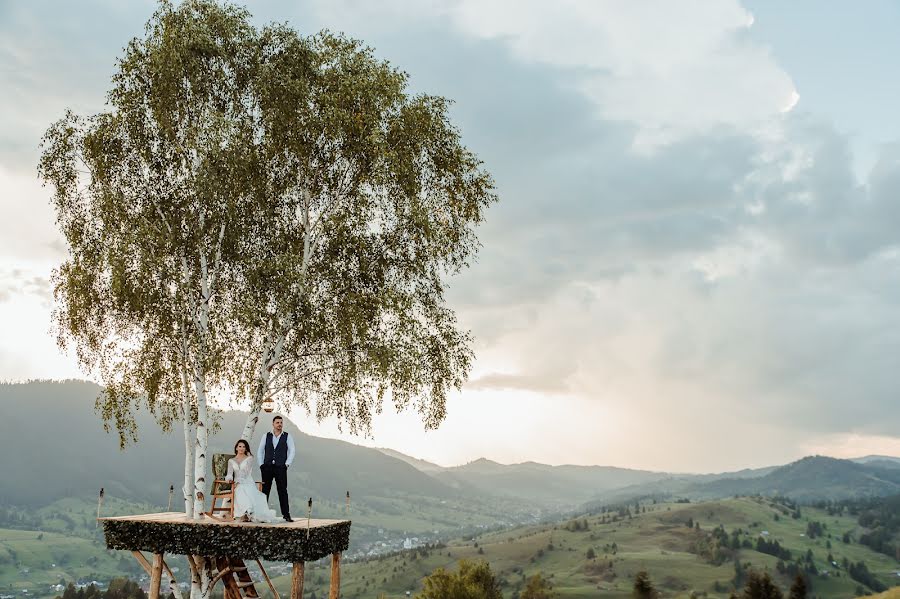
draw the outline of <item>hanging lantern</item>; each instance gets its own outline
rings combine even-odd
[[[262,407],[265,412],[270,413],[274,411],[275,407],[275,403],[272,399],[268,399],[262,403]]]

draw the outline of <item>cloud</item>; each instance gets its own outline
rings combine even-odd
[[[0,267],[0,302],[7,301],[15,295],[30,295],[40,300],[43,304],[48,306],[52,298],[52,288],[47,275],[15,268],[10,270]]]
[[[306,33],[325,25],[365,40],[382,56],[409,72],[412,88],[454,98],[453,120],[496,179],[501,199],[478,232],[483,246],[475,265],[452,281],[448,296],[464,324],[476,334],[478,359],[471,382],[451,406],[450,431],[466,430],[488,403],[514,411],[518,397],[529,397],[531,424],[511,423],[504,441],[509,456],[529,443],[528,430],[552,436],[545,423],[579,420],[578,436],[553,439],[553,456],[580,455],[583,462],[624,463],[615,456],[627,452],[633,465],[688,464],[726,467],[781,460],[839,434],[890,435],[900,424],[894,397],[897,380],[892,358],[900,352],[900,208],[900,146],[885,146],[869,177],[861,182],[853,172],[851,143],[822,116],[805,113],[790,75],[748,33],[753,16],[735,1],[566,2],[563,7],[535,2],[418,2],[395,0],[377,5],[348,1],[266,4],[258,20],[293,18]],[[50,23],[25,5],[3,5],[0,84],[15,91],[0,103],[7,144],[0,144],[0,277],[6,323],[22,319],[11,307],[26,294],[47,294],[23,273],[46,273],[62,249],[46,196],[32,176],[38,134],[69,105],[89,113],[100,107],[114,56],[152,11],[149,5],[125,8],[97,2]],[[752,455],[735,439],[763,439],[766,453]],[[33,313],[31,329],[44,331],[46,317]],[[50,349],[40,344],[29,364]],[[65,48],[82,48],[57,61]],[[602,422],[602,440],[590,427]]]
[[[55,215],[51,205],[49,191],[41,187],[35,176],[23,174],[0,163],[0,270],[29,269],[49,270],[49,265],[56,263],[65,255],[67,250],[62,236],[55,226]]]
[[[466,389],[475,391],[486,390],[523,390],[539,392],[564,392],[568,390],[558,376],[549,377],[545,376],[536,376],[509,374],[492,372],[474,379],[466,385]]]
[[[758,128],[773,115],[792,109],[799,97],[791,79],[764,47],[751,41],[747,33],[754,17],[736,1],[708,0],[674,3],[663,0],[594,2],[590,0],[567,0],[558,4],[533,0],[463,0],[427,3],[399,0],[379,4],[377,10],[350,0],[318,4],[320,11],[332,19],[356,27],[374,27],[364,22],[393,20],[396,27],[443,17],[461,33],[481,40],[499,40],[519,61],[549,66],[572,75],[570,85],[590,100],[600,118],[611,121],[626,121],[638,125],[634,146],[645,149],[722,126]]]
[[[81,113],[94,113],[102,110],[116,58],[130,39],[142,31],[142,25],[155,8],[151,1],[121,3],[110,0],[92,0],[76,3],[37,0],[29,3],[12,2],[0,4],[0,87],[5,91],[0,98],[0,130],[5,131],[0,146],[0,164],[16,171],[34,173],[41,136],[51,122],[62,117],[66,107]]]

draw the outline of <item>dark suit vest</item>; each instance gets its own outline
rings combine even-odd
[[[287,432],[282,432],[281,438],[276,448],[273,439],[273,433],[269,432],[266,439],[265,448],[264,465],[268,465],[285,466],[288,454]]]

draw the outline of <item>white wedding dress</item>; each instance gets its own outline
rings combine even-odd
[[[233,458],[229,459],[226,480],[236,482],[234,498],[234,517],[237,521],[246,513],[253,522],[276,522],[278,518],[275,511],[269,508],[266,496],[257,488],[256,483],[253,479],[253,459],[248,457],[239,463]]]

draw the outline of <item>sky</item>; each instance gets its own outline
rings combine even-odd
[[[475,336],[476,361],[469,383],[448,402],[448,417],[438,431],[425,432],[414,414],[384,414],[375,419],[372,438],[353,438],[296,410],[290,416],[304,431],[400,451],[447,466],[483,457],[504,463],[596,464],[684,472],[709,472],[778,464],[816,453],[844,457],[900,453],[897,358],[900,354],[900,82],[900,4],[886,0],[868,2],[669,0],[383,0],[260,0],[247,4],[257,23],[287,22],[307,35],[325,27],[364,40],[380,56],[409,73],[411,89],[452,98],[451,114],[465,141],[495,178],[500,199],[478,231],[482,248],[473,267],[450,281],[448,301]],[[50,272],[67,255],[48,197],[35,175],[41,135],[68,108],[83,115],[102,111],[117,57],[154,11],[152,1],[0,2],[0,380],[82,377],[73,356],[58,351],[50,326]]]

